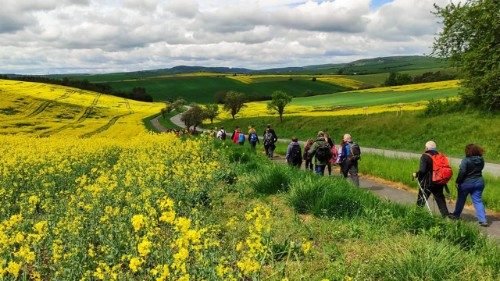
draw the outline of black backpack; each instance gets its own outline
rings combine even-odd
[[[357,143],[353,143],[350,145],[351,155],[352,159],[357,160],[361,160],[361,152],[360,147]]]
[[[266,132],[264,136],[264,145],[270,145],[274,143],[274,137],[272,133],[270,132]]]
[[[321,142],[318,146],[317,150],[315,155],[317,160],[321,162],[325,162],[331,159],[332,155],[331,149],[330,145],[326,142]]]
[[[292,164],[300,164],[302,161],[301,149],[299,145],[293,145],[290,152],[290,160]]]

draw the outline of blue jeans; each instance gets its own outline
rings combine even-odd
[[[324,173],[326,165],[315,165],[315,173],[322,176],[324,175]]]
[[[487,222],[486,217],[485,209],[482,200],[482,193],[485,187],[483,178],[482,179],[469,183],[464,183],[459,186],[457,191],[458,191],[457,201],[456,203],[455,210],[453,213],[454,216],[459,217],[461,214],[464,207],[467,196],[470,194],[476,212],[476,216],[479,222]]]

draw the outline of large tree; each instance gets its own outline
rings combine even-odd
[[[437,15],[443,19],[443,29],[435,40],[433,48],[433,53],[439,56],[449,58],[461,70],[466,91],[462,96],[463,101],[474,106],[491,111],[500,109],[500,30],[500,0],[468,0],[463,4],[457,4],[451,3],[444,7],[435,6]]]
[[[229,91],[231,92],[228,92],[224,100],[224,109],[230,112],[232,119],[235,119],[235,116],[241,109],[243,107],[246,100],[244,94],[237,92],[233,91]]]
[[[192,104],[189,109],[182,113],[181,118],[181,122],[182,120],[188,130],[192,125],[195,131],[197,129],[195,128],[201,124],[202,124],[203,119],[205,119],[204,111],[202,107],[196,104]]]
[[[279,115],[280,119],[280,122],[282,122],[282,116],[284,112],[286,105],[292,101],[292,97],[286,94],[285,92],[281,91],[274,91],[272,95],[272,100],[267,104],[268,109],[277,111]]]
[[[216,118],[219,112],[219,106],[216,104],[206,104],[204,108],[205,113],[205,117],[211,121],[211,125],[213,123],[213,119]]]

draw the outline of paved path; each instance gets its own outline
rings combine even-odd
[[[408,187],[378,178],[362,175],[360,178],[360,187],[369,190],[381,198],[395,202],[408,205],[415,205],[417,196],[416,191]],[[478,227],[489,236],[500,241],[500,214],[487,210],[487,216],[490,226],[488,227]],[[383,155],[388,157],[409,158],[419,158],[420,154],[361,147],[363,151]],[[465,206],[462,216],[462,219],[469,221],[476,222],[475,213],[474,209],[470,206]],[[492,175],[500,176],[500,165],[497,164],[487,163],[488,170]],[[180,119],[180,114],[173,116],[170,120],[179,127],[184,127],[183,123]],[[434,213],[439,214],[439,211],[433,198],[431,195],[429,202],[431,209]],[[272,160],[281,163],[285,163],[284,157],[278,155]],[[447,202],[450,212],[454,209],[455,203],[450,200]],[[458,165],[462,159],[454,158],[450,158],[451,162]],[[287,139],[280,139],[281,142],[291,142]],[[156,127],[152,122],[159,117],[151,120],[152,124]],[[335,173],[339,173],[338,168]],[[159,123],[157,125],[162,126]]]
[[[150,120],[152,126],[159,132],[165,132],[168,130],[165,127],[160,124],[159,119],[159,118],[163,118],[161,117],[163,116],[159,115],[158,116]]]

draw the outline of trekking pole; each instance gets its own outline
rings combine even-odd
[[[430,206],[426,197],[426,195],[423,188],[422,187],[418,178],[416,178],[417,183],[420,191],[425,202],[427,208],[430,214],[432,214],[432,212]],[[415,179],[415,177],[412,178]]]

